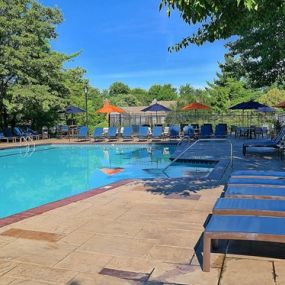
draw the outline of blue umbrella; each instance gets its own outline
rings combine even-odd
[[[277,111],[273,108],[271,107],[261,107],[257,109],[257,112],[269,113],[273,113]]]
[[[235,110],[256,110],[263,107],[269,107],[265,105],[255,101],[251,100],[247,102],[243,102],[233,106],[228,109]]]
[[[156,103],[155,103],[151,105],[141,110],[141,111],[145,112],[149,111],[150,112],[156,112],[156,123],[157,121],[157,112],[168,112],[172,111],[168,108],[160,104]]]
[[[234,110],[242,110],[243,112],[242,119],[244,123],[244,110],[258,110],[260,108],[267,108],[269,107],[265,105],[255,101],[251,100],[249,101],[240,103],[229,108],[229,109]]]
[[[141,110],[141,111],[146,112],[148,111],[153,112],[157,112],[161,111],[162,112],[167,112],[171,111],[170,109],[160,104],[156,103],[154,104],[153,104]]]
[[[80,108],[72,105],[70,105],[65,108],[65,113],[68,114],[74,114],[83,113],[87,111],[85,110]]]

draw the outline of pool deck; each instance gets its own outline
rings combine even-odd
[[[48,211],[40,214],[0,228],[0,284],[34,284],[111,285],[132,284],[161,285],[165,284],[194,285],[215,284],[224,285],[239,284],[278,285],[285,284],[285,246],[261,243],[231,242],[221,247],[219,252],[212,254],[211,272],[205,274],[201,269],[201,237],[204,224],[210,214],[216,200],[222,193],[223,185],[210,186],[196,181],[184,179],[161,179],[145,181],[131,181],[98,194]],[[241,153],[242,140],[233,140],[234,150],[234,169],[262,169],[285,170],[285,164],[277,155],[266,150],[262,154],[243,157]],[[45,140],[38,143],[68,143],[68,140]],[[6,144],[1,144],[0,147],[6,147]],[[180,195],[185,192],[191,195]]]

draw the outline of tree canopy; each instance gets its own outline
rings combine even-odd
[[[34,0],[0,0],[0,105],[1,125],[7,127],[9,123],[13,124],[17,118],[17,114],[21,111],[21,116],[25,116],[27,110],[33,106],[33,112],[39,112],[44,116],[51,116],[50,112],[54,109],[54,116],[56,110],[64,105],[64,100],[69,93],[63,82],[64,76],[62,68],[64,62],[75,55],[69,56],[53,51],[50,46],[50,40],[56,38],[55,28],[62,20],[62,16],[58,9],[45,7]],[[29,117],[33,118],[30,112]]]
[[[161,0],[160,8],[167,6],[167,14],[170,15],[172,10],[178,10],[181,16],[185,22],[192,25],[196,25],[197,29],[192,35],[185,37],[181,42],[169,48],[171,51],[175,50],[177,51],[191,44],[201,45],[206,42],[212,42],[222,39],[231,39],[228,44],[229,54],[235,57],[243,72],[250,79],[251,83],[254,87],[268,86],[275,82],[282,84],[285,80],[285,0],[223,0],[219,1],[197,0]]]

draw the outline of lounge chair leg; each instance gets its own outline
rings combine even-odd
[[[209,272],[210,270],[210,263],[211,245],[211,238],[208,237],[207,234],[204,233],[203,244],[203,266],[202,268],[204,272]]]

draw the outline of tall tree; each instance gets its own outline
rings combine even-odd
[[[171,84],[167,84],[161,85],[155,84],[150,87],[148,93],[148,99],[150,104],[154,99],[159,100],[176,100],[177,98],[176,88],[172,87],[172,85]]]
[[[259,101],[264,104],[270,106],[275,106],[280,103],[285,101],[285,89],[280,89],[275,86],[273,86],[269,88],[265,94],[261,96]]]
[[[130,93],[130,89],[129,86],[121,82],[115,82],[110,86],[109,91],[110,96],[113,96],[121,94],[128,94]]]
[[[185,22],[192,25],[198,24],[198,28],[196,32],[182,40],[182,41],[169,49],[177,51],[191,44],[201,45],[207,41],[212,42],[221,39],[228,39],[233,36],[237,36],[237,40],[230,42],[228,46],[230,50],[230,54],[240,59],[240,64],[250,78],[253,85],[258,87],[271,85],[275,81],[281,84],[285,81],[285,13],[285,0],[223,0],[219,1],[197,0],[162,0],[160,8],[166,6],[168,15],[170,15],[171,10],[175,9],[179,10],[182,17]]]
[[[206,90],[198,89],[197,89],[193,87],[189,84],[185,84],[187,85],[181,85],[179,89],[179,96],[177,104],[177,108],[179,109],[184,106],[188,104],[193,102],[197,102],[205,104],[209,104],[210,103],[210,99],[205,91]]]
[[[88,119],[88,123],[90,126],[94,126],[102,121],[102,116],[95,112],[103,105],[103,98],[99,90],[91,86],[88,81],[84,78],[85,74],[85,70],[79,67],[76,68],[70,69],[65,71],[65,86],[69,89],[68,103],[85,109],[86,107],[86,95],[87,97]],[[77,124],[85,124],[85,114],[75,116]],[[87,86],[87,94],[85,94],[85,89]]]
[[[0,107],[1,125],[7,127],[8,123],[12,123],[17,119],[17,110],[16,105],[34,102],[37,106],[37,110],[48,113],[52,111],[56,112],[59,104],[63,102],[68,93],[67,89],[63,83],[63,76],[62,67],[64,62],[72,57],[53,51],[50,46],[50,40],[56,38],[55,28],[62,20],[62,16],[58,9],[45,7],[35,0],[0,0]],[[23,111],[19,107],[18,111]]]

